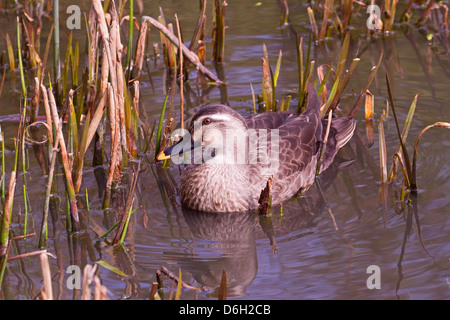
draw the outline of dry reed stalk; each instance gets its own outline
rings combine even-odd
[[[327,29],[328,19],[329,19],[332,12],[333,2],[335,1],[331,0],[325,0],[324,6],[324,10],[322,23],[320,32],[319,36],[319,40],[323,40],[325,38]]]
[[[166,267],[162,266],[161,267],[160,269],[156,271],[157,280],[161,283],[161,278],[160,280],[161,274],[165,274],[168,277],[173,281],[177,283],[179,282],[179,277],[176,276],[173,272],[169,271]],[[201,287],[199,287],[192,286],[182,281],[181,280],[181,284],[183,288],[199,291],[207,291],[210,289],[206,287],[205,286]]]
[[[91,5],[91,9],[89,13],[89,45],[88,49],[89,69],[89,83],[95,82],[95,63],[97,54],[98,40],[97,21],[96,17],[96,13],[93,7],[93,2]]]
[[[117,79],[117,90],[115,93],[117,97],[118,105],[116,105],[116,109],[118,113],[120,128],[120,136],[122,145],[124,150],[128,150],[127,135],[125,123],[125,112],[124,89],[124,76],[121,59],[122,56],[123,46],[120,39],[120,26],[119,21],[116,10],[114,4],[114,0],[111,3],[111,7],[112,25],[116,27],[111,29],[116,31],[111,34],[111,41],[116,43],[116,66],[115,70]]]
[[[180,83],[179,88],[180,86],[180,119],[181,127],[183,130],[184,126],[184,104],[183,87],[184,89],[183,79],[184,75],[183,74],[183,55],[182,50],[179,50],[179,68],[180,80],[179,78]],[[180,26],[179,23],[178,17],[175,13],[175,18],[176,20],[178,37],[179,43],[179,47],[181,47],[183,43],[182,43]]]
[[[83,277],[81,291],[81,300],[91,300],[91,292],[90,285],[94,279],[95,273],[97,269],[97,264],[94,264],[94,266],[87,264],[84,269],[83,272]]]
[[[137,114],[139,117],[139,96],[140,98],[139,83],[141,83],[137,80],[133,82],[134,91],[133,104]]]
[[[373,118],[374,110],[373,104],[374,100],[374,96],[372,94],[369,90],[366,90],[365,97],[365,119],[368,120]]]
[[[181,48],[185,57],[193,64],[196,66],[197,70],[205,75],[214,82],[218,84],[225,84],[220,80],[209,70],[201,63],[197,55],[186,47],[184,44],[181,44]],[[142,21],[149,23],[158,29],[165,36],[178,48],[179,44],[178,38],[167,28],[162,24],[156,20],[151,17],[147,16],[143,16]]]
[[[149,299],[151,300],[155,300],[155,296],[157,295],[157,291],[159,287],[159,286],[158,282],[153,282],[151,288],[149,295]]]
[[[141,22],[136,50],[135,65],[134,67],[137,69],[137,74],[135,74],[135,77],[139,77],[142,70],[145,48],[146,39],[148,27],[147,23]]]
[[[121,164],[122,156],[120,142],[120,129],[117,123],[118,121],[118,112],[116,112],[115,97],[112,86],[109,82],[108,85],[109,111],[111,134],[111,149],[110,168],[106,186],[104,206],[109,208],[110,202],[111,189],[113,181],[118,181],[120,178],[121,170],[120,166]]]
[[[312,7],[308,7],[307,10],[307,11],[309,18],[312,29],[313,34],[314,34],[315,39],[319,39],[319,33],[317,25],[314,14],[314,11],[310,8]]]
[[[87,139],[84,150],[82,150],[82,153],[85,154],[89,145],[93,138],[95,134],[103,116],[106,107],[106,103],[108,98],[108,76],[109,72],[107,59],[105,53],[106,49],[103,49],[102,65],[101,74],[100,87],[100,91],[101,97],[90,123]]]
[[[53,300],[53,296],[52,283],[50,268],[47,251],[45,252],[40,254],[41,267],[43,278],[43,287],[41,290],[41,295],[44,301],[45,300]]]
[[[58,113],[55,100],[53,93],[49,90],[48,99],[53,119],[53,123],[55,127],[56,133],[60,136],[59,143],[60,150],[66,181],[67,192],[69,197],[69,201],[71,214],[72,225],[73,231],[79,231],[79,218],[74,186],[71,171],[72,169],[69,163],[69,159],[65,142],[63,138],[62,125],[62,121],[58,117]],[[41,85],[41,90],[43,91],[43,95],[47,95],[47,91],[43,85]]]
[[[47,250],[37,250],[39,251],[35,251],[21,254],[15,256],[9,257],[7,259],[8,262],[15,260],[21,259],[32,256],[39,255],[45,253],[47,253]],[[12,238],[11,240],[13,240]]]
[[[94,284],[95,282],[94,291],[94,300],[109,300],[108,296],[107,295],[107,288],[101,284],[101,282],[100,278],[96,275],[94,277]]]
[[[435,0],[429,0],[427,6],[420,17],[417,23],[418,27],[419,26],[424,22],[427,20],[434,5]]]
[[[380,166],[380,179],[382,183],[386,183],[387,181],[387,163],[386,144],[384,131],[383,122],[381,118],[379,121],[378,127],[379,141],[379,146]]]

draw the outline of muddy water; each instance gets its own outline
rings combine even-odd
[[[193,212],[181,208],[176,190],[179,185],[179,167],[163,168],[152,163],[152,153],[142,155],[141,171],[136,191],[136,202],[140,207],[133,215],[123,248],[113,248],[98,239],[94,232],[69,236],[65,230],[64,201],[60,203],[59,214],[50,224],[48,250],[56,257],[50,259],[55,296],[62,299],[79,298],[79,292],[67,289],[67,266],[106,261],[129,276],[125,277],[101,267],[99,273],[110,298],[147,299],[158,270],[163,266],[176,274],[180,268],[183,280],[190,285],[207,287],[206,291],[184,290],[181,297],[185,299],[215,299],[223,270],[227,273],[229,298],[246,299],[450,299],[449,269],[450,265],[450,198],[447,191],[450,187],[450,131],[440,128],[431,129],[422,138],[418,158],[418,196],[408,205],[399,201],[399,183],[383,193],[380,182],[377,124],[386,107],[385,73],[390,73],[399,120],[402,125],[414,96],[419,93],[417,108],[407,141],[410,151],[420,130],[436,121],[450,121],[449,54],[435,55],[422,34],[416,30],[405,32],[399,27],[395,34],[384,39],[380,37],[371,43],[355,31],[351,43],[351,54],[360,54],[361,61],[341,100],[342,112],[350,111],[382,49],[385,57],[370,90],[375,96],[374,144],[368,146],[363,111],[358,111],[356,135],[339,155],[341,160],[335,163],[307,193],[284,204],[282,213],[275,207],[271,217],[260,217],[254,214],[218,215]],[[191,77],[192,96],[187,102],[186,119],[200,106],[209,102],[225,102],[244,114],[252,113],[251,83],[257,94],[261,93],[262,66],[262,43],[266,44],[273,67],[281,49],[283,56],[277,94],[280,98],[297,90],[295,37],[289,27],[279,27],[280,17],[276,1],[230,1],[226,10],[226,42],[223,72],[228,85],[226,92],[213,87],[206,95],[195,87],[195,71]],[[33,299],[40,290],[42,277],[38,257],[9,262],[2,289],[2,299]],[[26,177],[30,202],[27,233],[39,232],[43,208],[46,181],[30,148],[28,148],[28,168]],[[164,72],[151,55],[149,63],[154,89],[146,77],[141,84],[141,97],[150,125],[158,119],[164,96]],[[89,195],[91,223],[107,228],[107,218],[101,209],[102,197],[97,171],[89,165],[89,158],[84,172],[81,201],[85,201],[84,189]],[[160,1],[168,21],[178,12],[185,39],[189,39],[197,19],[197,2]],[[1,116],[18,114],[20,78],[7,75],[0,103]],[[317,65],[334,63],[339,51],[341,40],[332,39],[315,47],[312,53]],[[5,120],[0,124],[6,137],[6,173],[11,172],[14,155],[12,138],[16,134],[17,122]],[[20,176],[14,204],[13,229],[16,236],[24,231],[24,210]],[[292,28],[307,36],[308,21],[305,6],[294,3],[290,7]],[[389,164],[398,142],[391,110],[384,124]],[[38,242],[36,238],[17,242],[10,255],[34,251]],[[1,30],[14,34],[13,19],[2,14],[0,21]],[[368,289],[375,280],[367,269],[373,265],[379,266],[379,289]],[[145,0],[143,14],[158,17],[158,5]],[[165,299],[169,296],[171,281],[164,277],[164,286],[160,293]],[[75,33],[83,47],[85,32],[83,28]],[[63,196],[63,183],[60,177],[56,196]],[[179,97],[174,102],[175,117],[179,119]],[[158,41],[159,34],[152,30],[152,41]],[[80,6],[87,12],[88,4],[86,0]],[[355,160],[349,165],[342,165],[343,160]],[[437,42],[436,51],[443,52],[443,47]],[[292,102],[294,110],[297,102],[294,95]],[[362,13],[357,19],[366,19]],[[331,214],[336,222],[336,231]]]

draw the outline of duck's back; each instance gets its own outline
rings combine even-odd
[[[320,107],[314,87],[310,86],[308,101],[308,105],[304,113],[299,115],[291,112],[268,112],[252,116],[246,119],[249,129],[268,129],[268,152],[274,149],[270,145],[275,140],[271,138],[274,129],[278,130],[278,147],[277,166],[273,166],[274,161],[270,163],[265,171],[265,178],[270,175],[273,175],[272,198],[272,203],[275,204],[284,201],[289,198],[300,189],[308,187],[314,181],[317,157],[322,139],[323,126],[320,117]],[[254,166],[254,171],[255,175],[260,169],[260,166]]]
[[[268,112],[252,116],[246,119],[249,129],[277,129],[279,138],[278,167],[266,171],[265,179],[268,175],[267,172],[273,175],[272,200],[274,204],[287,200],[301,189],[306,189],[314,182],[320,150],[327,126],[327,120],[322,120],[320,116],[320,104],[314,87],[309,85],[308,104],[306,110],[300,115],[289,112]],[[320,170],[325,170],[333,161],[338,150],[349,141],[353,134],[355,127],[354,117],[333,118]],[[259,170],[255,165],[254,174]],[[270,134],[269,135],[269,143],[271,143]]]

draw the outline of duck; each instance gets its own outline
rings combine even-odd
[[[287,111],[258,113],[245,117],[231,107],[221,104],[211,104],[203,107],[193,116],[187,129],[179,142],[160,152],[155,159],[159,161],[167,159],[177,160],[184,159],[186,165],[181,172],[180,198],[183,207],[199,211],[219,213],[246,212],[258,209],[262,190],[271,182],[271,206],[281,204],[300,192],[305,192],[314,182],[317,174],[326,170],[333,161],[337,153],[352,137],[357,123],[351,115],[332,119],[325,146],[324,142],[329,120],[321,118],[319,100],[313,84],[308,84],[307,107],[299,114]]]

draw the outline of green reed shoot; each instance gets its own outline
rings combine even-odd
[[[5,199],[5,157],[5,149],[4,138],[4,134],[0,126],[0,131],[1,137],[0,135],[1,140],[2,152],[2,169],[1,188],[1,195],[2,203],[4,203]]]
[[[19,19],[17,16],[17,43],[18,53],[19,67],[21,80],[22,88],[22,95],[24,102],[25,106],[26,104],[26,99],[27,93],[24,75],[23,62],[22,63],[21,44],[20,46],[21,40],[21,25],[19,21]]]
[[[178,277],[177,287],[174,300],[180,300],[180,298],[182,290],[182,277],[181,268],[179,268]]]
[[[134,211],[138,209],[133,210],[133,206],[134,200],[133,198],[132,204],[129,209],[128,215],[123,229],[120,237],[119,244],[123,244],[123,242],[124,242],[128,227],[131,216]]]
[[[25,131],[24,129],[22,133],[21,146],[22,166],[23,188],[24,210],[24,229],[23,234],[26,235],[27,233],[28,210],[28,200],[26,186],[26,163],[25,142]],[[26,113],[26,107],[23,108],[22,121],[22,125],[23,129],[25,127]]]
[[[326,103],[324,107],[321,111],[321,115],[323,116],[331,109],[335,108],[340,98],[341,94],[345,87],[351,75],[355,69],[359,62],[359,59],[354,59],[351,64],[349,69],[345,72],[346,63],[348,58],[349,45],[350,41],[350,33],[348,32],[345,37],[341,48],[338,56],[337,65],[335,73],[335,77],[334,82]]]
[[[298,105],[297,112],[300,113],[306,108],[306,98],[308,83],[308,79],[310,79],[311,75],[312,68],[310,64],[310,56],[312,41],[312,36],[310,35],[308,44],[307,51],[306,59],[304,59],[303,52],[303,37],[299,37],[297,34],[296,39],[297,60],[298,72]]]

